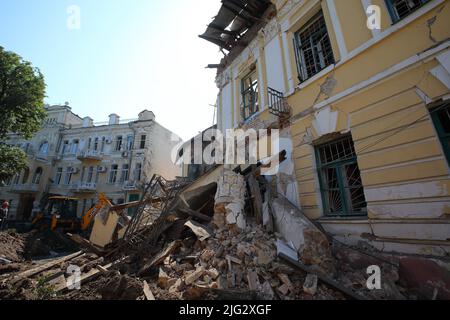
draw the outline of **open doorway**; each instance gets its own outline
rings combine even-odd
[[[32,212],[35,199],[34,195],[28,194],[24,194],[20,196],[20,198],[19,205],[17,215],[17,220],[22,221],[29,221],[31,217]]]

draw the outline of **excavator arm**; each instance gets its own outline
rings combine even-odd
[[[111,208],[112,204],[106,196],[106,195],[102,193],[100,194],[99,195],[99,201],[91,208],[86,212],[82,218],[81,225],[81,229],[82,231],[86,231],[97,214],[104,208],[108,206]]]

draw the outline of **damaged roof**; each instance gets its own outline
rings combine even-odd
[[[271,0],[222,0],[222,5],[217,15],[209,25],[206,30],[200,37],[217,45],[221,48],[230,51],[237,45],[239,41],[246,33],[249,29],[253,27],[256,23],[261,22],[263,16],[265,12],[271,5]]]

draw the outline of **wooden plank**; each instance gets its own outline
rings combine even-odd
[[[108,271],[106,268],[100,265],[99,264],[96,268],[103,273],[107,273]]]
[[[12,283],[16,283],[19,279],[20,280],[24,278],[27,278],[40,273],[69,260],[71,260],[77,257],[86,255],[81,251],[79,251],[75,253],[55,260],[47,263],[43,265],[23,272],[14,277],[18,279],[16,279],[12,281]]]
[[[153,258],[152,260],[143,267],[141,269],[138,274],[140,276],[145,275],[151,268],[160,264],[173,252],[180,246],[181,246],[182,241],[178,240],[167,245],[165,249],[154,257]]]
[[[365,298],[357,294],[351,290],[342,286],[335,281],[330,278],[321,275],[314,272],[311,268],[306,266],[298,261],[293,260],[287,256],[282,253],[279,253],[278,256],[290,264],[305,272],[309,274],[316,275],[320,281],[344,294],[348,298],[356,300],[365,300]]]
[[[259,281],[257,273],[254,271],[249,271],[247,275],[247,278],[249,286],[250,291],[257,291],[259,290],[261,285]]]
[[[152,301],[156,300],[147,282],[144,279],[143,284],[143,289],[146,299]]]
[[[104,252],[99,248],[95,246],[88,240],[84,238],[77,234],[73,234],[67,233],[67,236],[72,240],[81,246],[90,251],[100,256],[104,254]]]
[[[99,266],[90,270],[90,271],[82,275],[81,274],[80,284],[83,284],[94,279],[105,272],[106,272],[112,267],[122,262],[128,258],[129,257],[125,257],[123,258],[115,261],[106,265],[102,266],[101,265],[101,269],[99,269]],[[55,292],[62,292],[68,289],[66,283],[61,285],[55,289]]]
[[[251,195],[253,198],[253,207],[257,224],[262,224],[263,220],[262,218],[263,216],[262,200],[260,188],[258,183],[253,175],[252,174],[248,176],[248,181],[250,189]]]
[[[213,219],[212,218],[208,216],[197,211],[195,211],[189,208],[184,208],[186,209],[177,209],[181,212],[189,215],[189,216],[197,218],[206,222],[209,222]]]

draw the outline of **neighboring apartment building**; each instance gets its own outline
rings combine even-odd
[[[172,148],[180,143],[180,138],[156,122],[153,112],[145,110],[139,114],[139,118],[133,121],[121,122],[119,116],[115,114],[110,115],[108,123],[95,125],[90,117],[81,118],[73,113],[70,107],[66,106],[50,106],[46,108],[48,115],[41,130],[29,141],[25,141],[12,134],[8,144],[19,146],[29,155],[29,167],[20,174],[8,181],[6,186],[0,189],[0,199],[10,200],[12,219],[20,221],[29,221],[33,211],[37,209],[42,196],[46,193],[75,197],[80,199],[78,206],[79,217],[96,202],[98,193],[102,192],[116,204],[139,200],[142,183],[149,180],[153,174],[157,173],[171,180],[180,174],[180,169],[171,159]]]
[[[353,244],[364,239],[381,250],[448,256],[450,248],[450,1],[446,0],[224,0],[219,13],[201,37],[218,45],[229,53],[218,66],[217,84],[220,90],[218,97],[218,127],[222,130],[233,128],[281,128],[281,147],[287,150],[290,161],[284,163],[278,176],[279,191],[295,204],[310,218],[315,220],[338,239]],[[372,18],[379,8],[382,29],[368,29],[367,18]]]

